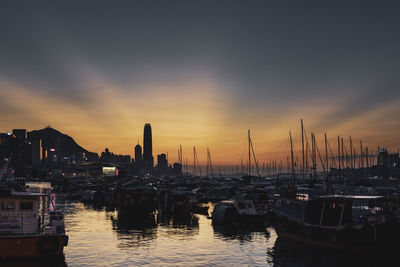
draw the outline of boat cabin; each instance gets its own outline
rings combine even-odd
[[[45,195],[39,193],[21,192],[17,192],[10,190],[0,190],[0,235],[15,234],[36,234],[39,232],[40,218],[39,210],[40,204],[40,197]]]
[[[304,218],[305,222],[313,225],[328,226],[340,226],[352,222],[352,201],[351,199],[336,197],[338,198],[327,196],[322,196],[311,199],[307,202],[307,206],[305,211]]]
[[[291,220],[292,220],[313,225],[329,227],[339,227],[350,223],[364,220],[383,211],[385,203],[385,198],[381,196],[364,196],[342,195],[325,195],[309,197],[309,194],[297,194],[297,196],[288,198],[278,197],[275,203],[275,211]]]

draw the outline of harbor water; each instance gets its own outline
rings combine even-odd
[[[385,257],[351,255],[318,249],[278,238],[273,227],[269,227],[253,229],[233,228],[227,229],[213,227],[210,219],[203,215],[194,215],[188,218],[173,218],[159,214],[145,220],[139,218],[126,220],[119,218],[117,212],[98,209],[79,203],[65,203],[65,210],[66,229],[69,236],[69,244],[65,249],[65,261],[68,266],[193,266],[337,266],[397,266],[396,259]]]
[[[227,229],[223,227],[213,227],[212,222],[206,215],[195,215],[184,218],[175,218],[157,213],[147,218],[140,217],[122,218],[114,211],[108,211],[103,208],[98,209],[80,202],[72,202],[64,201],[57,206],[64,207],[66,231],[69,238],[68,246],[64,250],[65,258],[53,260],[42,259],[38,260],[0,262],[0,266],[24,267],[29,266],[136,266],[398,266],[398,259],[397,255],[376,256],[372,255],[355,255],[312,247],[279,238],[276,234],[272,225],[263,227],[251,228],[235,227]]]

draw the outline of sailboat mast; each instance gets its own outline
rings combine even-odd
[[[343,138],[341,138],[341,143],[342,155],[341,153],[342,159],[342,166],[344,170],[345,167],[345,161],[344,163],[345,159],[344,150],[344,145]]]
[[[252,175],[251,174],[251,161],[250,146],[250,131],[248,128],[248,176]]]
[[[252,152],[254,160],[257,173],[257,174],[260,178],[260,173],[259,171],[258,164],[255,153],[254,148],[252,143],[251,138],[249,139]]]
[[[183,156],[182,149],[182,145],[180,145],[180,160],[181,166],[183,163]]]
[[[312,143],[312,154],[313,170],[313,177],[315,180],[316,176],[316,144],[315,137],[314,133],[311,133]]]
[[[294,162],[293,147],[292,136],[290,130],[289,132],[290,139],[291,151],[291,169],[293,180],[294,183],[295,181],[295,173]]]
[[[194,148],[194,166],[195,164],[195,167],[197,162],[197,166],[199,173],[200,178],[202,175],[201,169],[200,167],[198,158],[195,147]]]
[[[207,148],[207,156],[206,154],[207,158],[206,171],[206,176],[209,177],[209,160],[208,147]]]
[[[341,169],[341,163],[340,150],[341,152],[340,147],[340,138],[339,135],[337,139],[338,149],[338,156],[337,154],[338,162],[338,169]]]
[[[328,173],[329,168],[328,153],[328,147],[327,136],[325,132],[324,136],[325,134],[325,151],[326,155],[325,153],[326,167],[326,172]]]
[[[362,141],[360,141],[360,160],[361,162],[360,167],[363,168],[364,166],[364,160],[363,153],[364,155],[363,150]]]
[[[302,144],[302,167],[303,181],[305,178],[305,161],[304,144],[304,132],[303,123],[303,119],[301,119],[301,128]]]
[[[196,151],[194,146],[193,148],[193,171],[195,177],[196,175]]]
[[[309,166],[308,158],[309,144],[307,140],[306,144],[306,148],[305,155],[306,153],[305,158],[305,165],[306,163],[305,167],[305,171],[307,174],[308,176]]]
[[[353,151],[352,137],[350,135],[350,162],[351,168],[354,168],[354,164]]]
[[[209,176],[213,177],[214,176],[213,173],[212,163],[211,159],[211,155],[208,146],[207,149],[207,176],[211,175]]]
[[[242,175],[244,175],[244,171],[243,162],[243,158],[241,158],[241,171]]]

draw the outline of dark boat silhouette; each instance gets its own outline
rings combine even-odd
[[[290,194],[286,195],[277,195],[274,207],[274,212],[276,216],[275,228],[279,237],[293,240],[307,244],[332,249],[344,250],[353,252],[380,253],[392,251],[400,251],[400,245],[398,241],[400,237],[400,222],[398,217],[385,197],[381,196],[328,195],[321,195],[311,196],[307,194]]]

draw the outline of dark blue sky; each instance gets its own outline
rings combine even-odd
[[[35,109],[29,110],[21,108],[22,104],[6,100],[19,87],[21,97],[27,94],[48,96],[60,102],[88,107],[92,119],[99,119],[104,110],[94,110],[103,102],[96,95],[97,88],[115,93],[116,98],[136,98],[132,105],[151,91],[151,98],[161,103],[167,95],[185,95],[179,101],[185,102],[193,94],[209,104],[209,98],[225,107],[215,110],[223,124],[266,129],[266,125],[282,125],[286,131],[288,126],[281,121],[297,121],[301,116],[308,121],[312,129],[338,131],[350,134],[360,128],[373,132],[377,128],[367,128],[366,116],[383,129],[375,137],[400,129],[398,119],[393,114],[399,113],[400,27],[400,5],[398,1],[0,1],[0,79],[2,83],[1,110],[7,115],[13,109],[21,121],[28,120],[38,123],[61,123],[50,118],[42,118],[43,114]],[[3,118],[3,124],[10,127],[11,117]],[[116,115],[123,116],[130,111],[125,109]],[[170,101],[171,110],[175,110],[176,102]],[[161,111],[152,106],[148,113]],[[391,140],[398,139],[399,135],[391,133]],[[191,87],[191,83],[203,85]],[[207,93],[202,95],[205,86]]]

